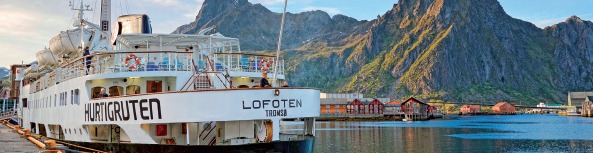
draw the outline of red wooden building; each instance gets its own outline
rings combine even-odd
[[[467,105],[462,105],[460,109],[461,113],[464,114],[478,113],[481,112],[481,106],[479,105],[473,105],[465,104]]]
[[[402,103],[402,110],[406,116],[416,119],[426,119],[428,118],[429,106],[428,104],[420,101],[414,98],[409,98],[409,99]]]
[[[362,102],[357,99],[354,99],[348,106],[348,113],[351,114],[365,114],[365,106]]]
[[[507,102],[500,102],[498,103],[492,107],[492,109],[494,113],[505,114],[514,114],[515,112],[515,107],[514,105]]]
[[[383,114],[383,105],[384,107],[383,103],[376,99],[375,99],[369,103],[369,110],[368,114]]]

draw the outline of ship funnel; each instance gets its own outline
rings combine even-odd
[[[112,44],[116,45],[115,44],[115,40],[117,36],[127,34],[151,34],[152,32],[152,28],[151,26],[149,17],[145,14],[135,14],[131,15],[124,15],[117,18],[117,21],[114,26],[112,33]]]

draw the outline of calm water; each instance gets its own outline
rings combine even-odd
[[[446,120],[438,120],[407,122],[396,121],[374,122],[317,122],[315,152],[353,152],[357,153],[372,152],[593,152],[593,118],[571,117],[565,117],[553,115],[513,115],[511,116],[451,116]],[[297,128],[300,123],[287,123],[283,132],[291,132],[293,128]]]

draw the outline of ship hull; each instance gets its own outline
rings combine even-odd
[[[313,152],[315,137],[310,137],[303,140],[285,141],[275,141],[267,143],[263,143],[239,145],[218,145],[214,146],[206,145],[175,145],[153,144],[142,144],[120,143],[111,143],[89,142],[68,141],[58,140],[64,142],[76,145],[104,151],[132,153],[157,152],[162,153],[191,153],[195,152],[206,153],[237,152],[239,153],[243,152],[256,153],[279,152],[286,153],[311,153]]]

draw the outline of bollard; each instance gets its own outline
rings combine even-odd
[[[31,131],[28,129],[23,130],[24,134],[23,135],[28,137],[29,136],[31,135]]]
[[[43,143],[45,143],[47,149],[57,149],[57,145],[55,140],[47,140]]]

